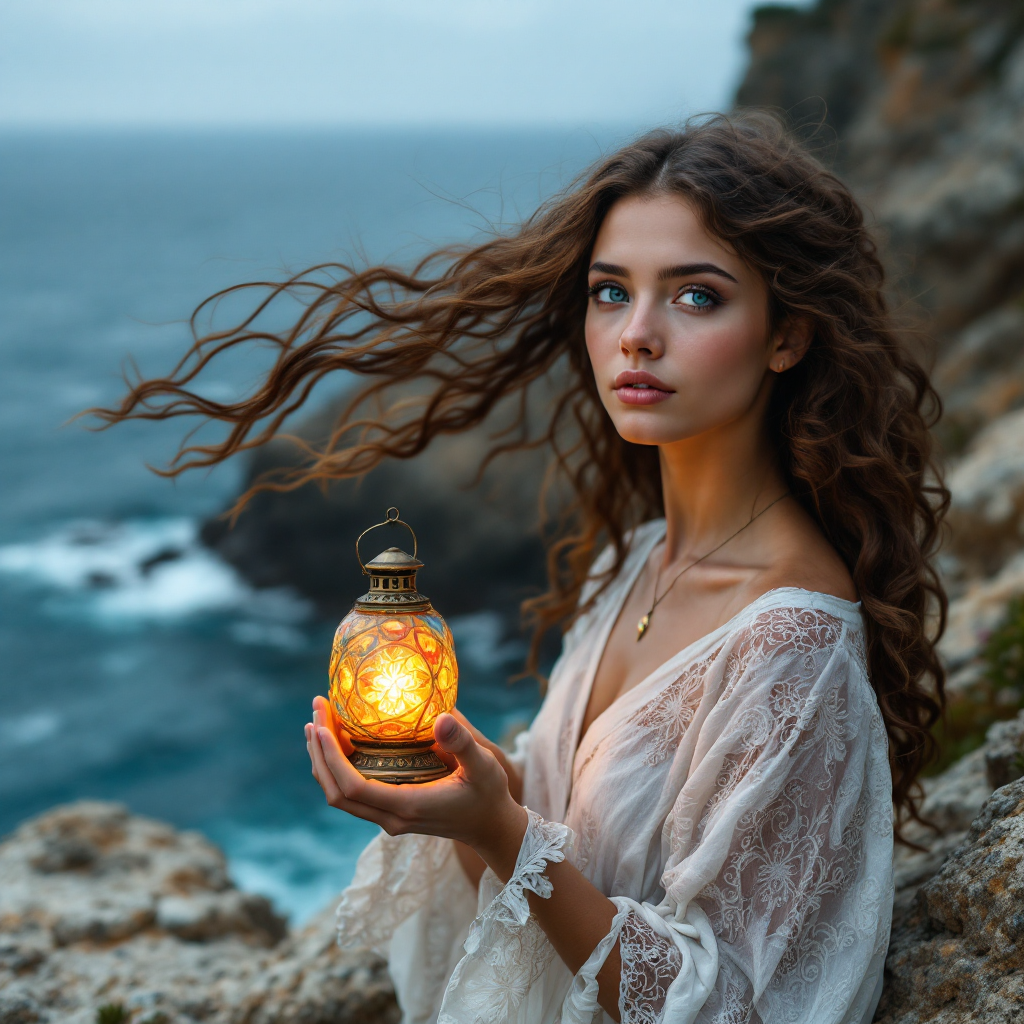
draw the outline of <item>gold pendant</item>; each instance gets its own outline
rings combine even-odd
[[[637,642],[643,637],[649,626],[650,620],[650,613],[646,613],[637,623]]]

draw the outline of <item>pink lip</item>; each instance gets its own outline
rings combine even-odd
[[[646,371],[632,370],[624,370],[617,375],[613,384],[613,388],[620,400],[626,404],[637,405],[653,405],[665,400],[675,391],[654,375]]]

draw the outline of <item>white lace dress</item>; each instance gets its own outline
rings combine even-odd
[[[610,1020],[598,1006],[595,975],[617,940],[623,964],[618,1007],[623,1022],[808,1022],[818,1024],[870,1022],[880,992],[893,898],[891,780],[883,722],[866,673],[860,606],[823,594],[786,587],[766,593],[718,629],[678,653],[598,716],[580,743],[581,725],[601,653],[627,593],[665,529],[660,519],[637,529],[624,570],[567,636],[542,708],[518,748],[530,821],[514,875],[504,888],[489,869],[474,893],[449,841],[427,836],[376,837],[365,850],[338,911],[339,941],[346,947],[370,947],[387,956],[406,1024],[437,1021],[441,1024],[564,1024]],[[575,978],[555,953],[527,906],[524,890],[550,895],[545,865],[568,857],[618,908],[611,930]],[[609,564],[608,551],[595,566],[595,575]]]

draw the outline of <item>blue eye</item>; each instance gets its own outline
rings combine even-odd
[[[693,308],[702,309],[715,305],[715,300],[713,296],[710,292],[697,288],[689,288],[678,297],[681,304]]]
[[[625,289],[621,285],[613,284],[603,284],[596,287],[593,292],[599,302],[616,304],[628,302],[629,298],[628,294]]]

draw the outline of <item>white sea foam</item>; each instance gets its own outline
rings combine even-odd
[[[232,568],[199,542],[196,522],[182,517],[112,523],[81,521],[70,523],[36,541],[0,546],[0,572],[21,577],[63,593],[81,597],[80,606],[97,619],[110,623],[165,621],[218,612],[246,617],[233,625],[238,641],[288,647],[301,646],[302,635],[294,626],[310,615],[310,604],[285,589],[255,590]]]

